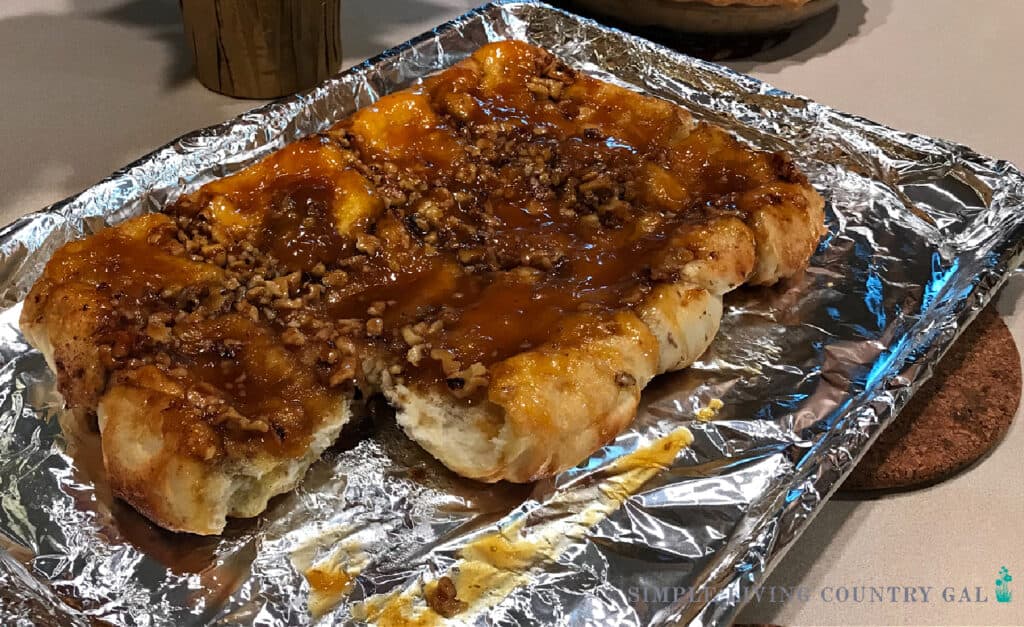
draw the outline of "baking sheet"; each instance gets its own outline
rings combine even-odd
[[[1022,258],[1024,176],[1012,166],[947,142],[909,135],[825,107],[539,3],[507,2],[481,8],[355,68],[313,90],[175,141],[81,194],[0,230],[0,571],[0,618],[6,624],[290,624],[359,622],[360,618],[422,613],[423,586],[443,576],[479,576],[485,594],[455,620],[471,624],[727,624],[747,594],[798,535],[880,429],[928,375],[941,354]],[[95,438],[63,436],[60,421],[69,421],[42,357],[27,346],[17,330],[18,304],[57,245],[133,215],[158,209],[182,193],[232,171],[468,54],[483,42],[519,38],[543,46],[588,73],[679,103],[760,147],[788,151],[827,200],[828,233],[804,277],[773,289],[745,289],[729,296],[722,330],[711,349],[690,370],[661,378],[648,387],[638,419],[626,433],[579,467],[533,486],[487,486],[459,479],[401,437],[386,409],[378,406],[315,465],[298,490],[279,499],[257,520],[233,522],[222,537],[203,538],[165,533],[109,495]],[[695,417],[715,397],[726,404],[713,422]],[[651,460],[670,462],[660,473]]]

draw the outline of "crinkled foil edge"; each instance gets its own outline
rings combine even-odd
[[[812,172],[812,181],[845,185],[870,199],[870,192],[886,195],[879,202],[896,212],[890,225],[903,225],[934,246],[934,291],[925,290],[920,318],[893,327],[899,334],[870,339],[879,350],[863,387],[854,386],[826,429],[810,437],[794,436],[789,451],[807,449],[783,471],[754,469],[744,480],[762,480],[735,530],[722,530],[728,540],[697,574],[666,573],[666,582],[708,594],[702,602],[672,601],[657,609],[641,608],[634,598],[611,595],[588,611],[567,589],[548,588],[564,599],[573,621],[598,623],[611,612],[623,624],[727,625],[747,597],[796,540],[874,440],[927,378],[945,351],[990,299],[1024,255],[1024,176],[1010,164],[983,157],[960,145],[903,133],[814,103],[713,64],[703,62],[537,2],[511,1],[486,5],[347,71],[311,91],[253,110],[229,122],[185,135],[128,166],[84,192],[0,229],[0,302],[4,332],[0,346],[6,372],[30,352],[16,332],[17,306],[54,250],[63,243],[142,212],[159,209],[178,194],[246,166],[265,154],[445,65],[483,43],[511,33],[546,46],[597,76],[673,99],[753,142],[779,142],[771,148],[791,150],[804,161],[835,166]],[[28,567],[30,549],[6,536],[15,534],[8,527],[0,532],[0,612],[5,624],[90,623],[71,598],[53,593],[40,573]],[[984,207],[956,201],[955,195],[930,207],[940,221],[919,220],[907,187],[936,185],[942,190],[942,172],[953,172],[982,198]],[[34,382],[32,371],[4,379],[2,433],[12,433],[36,418],[13,412]],[[233,613],[216,618],[222,624],[242,615],[271,624],[308,621],[303,600],[287,613]],[[478,617],[477,622],[496,625],[514,618],[546,616],[537,605],[551,597],[529,596],[513,613]],[[727,430],[744,428],[739,418],[718,424],[687,422],[706,441],[722,441]],[[842,235],[843,220],[877,209],[845,207],[839,194],[827,194],[834,203],[835,237]],[[157,625],[168,601],[163,595],[146,621]],[[18,464],[9,451],[0,460],[2,471],[14,473]],[[659,494],[670,494],[675,478],[659,483]],[[692,394],[672,400],[681,408]],[[48,436],[57,448],[61,439],[50,430]],[[40,405],[57,403],[52,393]],[[732,455],[723,444],[721,458]],[[790,415],[777,424],[792,424]]]

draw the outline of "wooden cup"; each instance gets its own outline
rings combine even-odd
[[[239,98],[275,98],[314,86],[337,71],[342,61],[340,10],[341,0],[179,0],[184,22],[186,40],[193,50],[197,77],[204,86],[216,92]]]

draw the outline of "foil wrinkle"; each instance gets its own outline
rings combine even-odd
[[[443,578],[478,576],[485,591],[456,620],[462,624],[727,625],[745,597],[794,541],[877,435],[928,377],[939,358],[1020,262],[1024,245],[1024,175],[1011,165],[948,142],[906,134],[830,108],[537,2],[517,0],[486,5],[300,94],[182,137],[83,192],[0,229],[0,620],[5,624],[227,625],[386,624],[385,605],[407,603],[409,612],[424,612],[424,595]],[[679,104],[761,148],[787,151],[827,200],[828,233],[803,277],[772,289],[747,289],[728,295],[721,333],[706,354],[687,371],[660,377],[646,390],[637,420],[625,433],[578,467],[532,486],[478,484],[455,476],[402,436],[385,407],[371,401],[367,418],[315,464],[297,490],[278,499],[256,520],[232,522],[219,538],[178,535],[158,529],[109,493],[95,436],[66,436],[60,425],[79,418],[67,414],[42,356],[26,344],[17,327],[21,300],[59,245],[144,212],[158,210],[184,192],[242,168],[296,138],[321,130],[356,109],[455,62],[490,40],[522,39],[545,47],[584,72]],[[650,448],[686,432],[686,442],[665,459],[650,456]]]

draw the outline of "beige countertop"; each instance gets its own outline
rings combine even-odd
[[[258,103],[230,99],[205,90],[192,77],[174,0],[3,0],[0,11],[0,224],[56,201],[89,186],[126,163],[185,132],[230,118]],[[832,500],[767,580],[768,590],[801,587],[809,592],[807,601],[772,602],[767,596],[743,609],[740,620],[788,625],[983,624],[1024,625],[1024,494],[1019,461],[1024,450],[1024,422],[1018,419],[997,451],[960,476],[922,491],[870,501]],[[902,129],[957,140],[982,152],[1024,165],[1020,31],[1024,25],[1024,0],[842,0],[840,11],[801,30],[778,47],[729,65],[785,89]],[[361,60],[478,4],[475,0],[349,0],[342,16],[346,65]],[[843,603],[822,601],[823,590],[860,586],[932,586],[930,602]],[[1019,344],[1024,340],[1024,280],[1017,276],[1004,291],[998,305]],[[1014,602],[995,604],[993,583],[1000,565],[1016,575]],[[979,585],[989,602],[946,602],[941,597],[943,588],[974,590]]]

